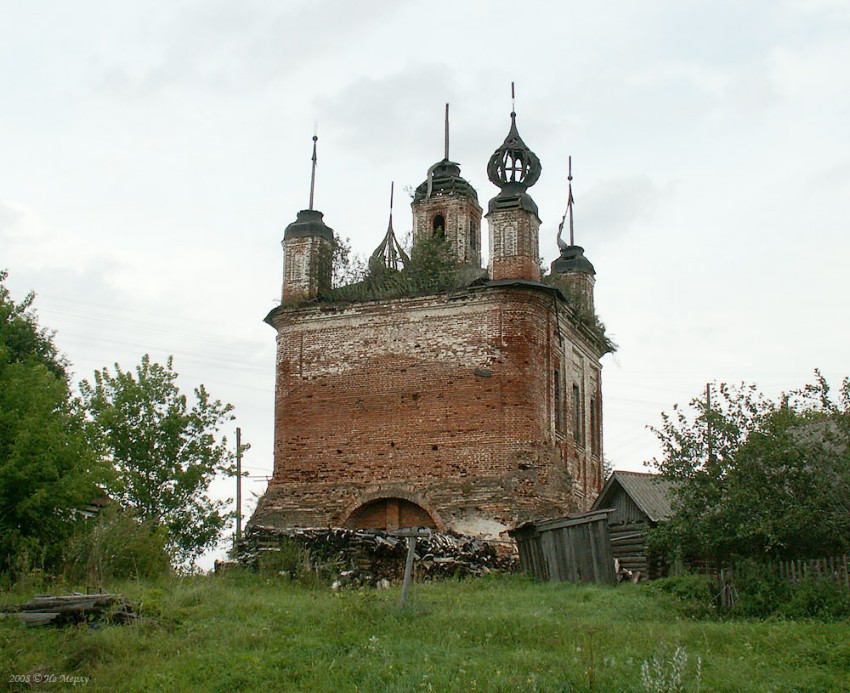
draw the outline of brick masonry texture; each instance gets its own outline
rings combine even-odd
[[[282,296],[284,301],[316,296],[319,291],[330,289],[330,266],[333,250],[331,244],[325,239],[318,237],[300,237],[284,240],[282,244],[284,252],[284,266]]]
[[[538,240],[540,221],[533,213],[521,210],[507,210],[488,213],[491,276],[495,280],[525,278],[540,281],[540,274]]]
[[[462,196],[437,194],[428,200],[413,205],[413,239],[415,243],[424,238],[429,237],[434,234],[434,220],[439,214],[445,222],[444,231],[445,237],[452,249],[456,261],[478,267],[481,263],[481,208],[474,200]]]
[[[430,518],[438,529],[491,538],[522,521],[556,516],[588,508],[602,486],[600,350],[572,317],[569,307],[556,291],[532,281],[507,285],[484,285],[445,295],[355,304],[276,309],[269,318],[278,331],[275,415],[275,472],[250,524],[273,527],[379,525],[393,514],[402,525]]]

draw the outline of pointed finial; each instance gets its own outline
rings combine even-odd
[[[389,229],[392,229],[393,204],[394,192],[394,180],[391,183],[390,205],[389,212]]]
[[[508,134],[503,143],[492,155],[487,166],[488,179],[502,189],[505,195],[516,195],[535,184],[539,177],[542,170],[539,159],[528,147],[523,141],[519,134],[516,123],[516,114],[514,110],[510,113],[511,125]],[[512,108],[515,107],[515,83],[511,82]]]
[[[568,196],[567,207],[558,228],[557,243],[561,250],[574,245],[573,211],[574,201],[571,185],[572,178],[571,165],[571,155],[568,158]],[[568,247],[563,241],[561,237],[567,216],[569,216],[569,235],[570,241]]]
[[[449,159],[449,103],[446,103],[445,108],[445,119],[444,154],[444,158],[447,162]]]
[[[312,159],[312,165],[310,189],[309,202],[308,210],[313,210],[316,172],[317,164],[317,142],[318,138],[316,133],[317,125],[314,128],[314,134],[312,138],[313,142]]]

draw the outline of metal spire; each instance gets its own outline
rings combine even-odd
[[[314,128],[312,157],[312,165],[310,189],[309,202],[308,210],[313,210],[316,172],[317,164],[317,143],[318,137]]]
[[[573,213],[574,200],[571,185],[572,178],[571,167],[571,155],[568,158],[568,200],[566,210],[559,225],[557,240],[559,248],[562,249],[575,245],[574,240]],[[563,241],[561,236],[567,215],[569,218],[569,237],[570,241],[568,247]]]
[[[393,207],[394,193],[394,181],[391,181],[390,206],[389,204],[389,214],[388,231],[391,231],[393,227],[392,224]]]
[[[516,113],[515,104],[515,84],[512,80],[511,85],[511,98],[512,102],[511,117],[515,117]]]
[[[445,139],[444,156],[444,160],[449,161],[449,103],[446,103],[445,108]]]

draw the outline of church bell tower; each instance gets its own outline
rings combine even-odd
[[[490,201],[487,217],[490,235],[490,274],[492,280],[515,279],[540,280],[539,253],[539,232],[540,222],[537,205],[526,191],[539,179],[542,169],[539,159],[522,140],[516,127],[516,113],[511,111],[511,126],[505,141],[492,155],[487,166],[488,179],[501,189],[499,194]]]
[[[460,165],[449,160],[449,107],[446,103],[445,122],[445,146],[444,159],[429,168],[426,180],[416,188],[411,206],[413,214],[413,242],[414,246],[423,239],[433,237],[444,239],[449,244],[453,261],[460,263],[481,267],[481,222],[482,210],[478,202],[477,193],[460,174]]]
[[[282,243],[284,256],[282,298],[283,302],[304,299],[314,299],[331,288],[333,253],[335,243],[333,230],[324,223],[323,214],[313,208],[317,155],[316,143],[318,138],[314,134],[313,139],[312,170],[309,203],[309,208],[298,212],[296,220],[286,227]]]

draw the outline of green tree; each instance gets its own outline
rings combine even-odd
[[[762,396],[753,386],[718,386],[710,408],[702,397],[691,400],[689,412],[674,406],[673,415],[663,414],[661,427],[653,429],[662,445],[663,456],[653,463],[662,474],[675,482],[674,516],[656,530],[652,541],[687,558],[707,558],[722,562],[739,555],[758,559],[817,557],[850,550],[850,380],[844,379],[837,400],[832,399],[827,381],[817,372],[815,382],[774,402]]]
[[[117,363],[113,374],[106,368],[95,372],[93,384],[85,380],[79,385],[84,405],[91,419],[92,441],[114,468],[115,476],[109,487],[110,494],[126,508],[134,510],[142,520],[166,528],[168,547],[177,565],[187,567],[217,542],[228,520],[226,512],[228,501],[212,499],[208,491],[216,474],[234,474],[234,455],[221,432],[224,425],[234,419],[231,405],[212,400],[203,385],[194,390],[194,403],[190,406],[178,387],[171,357],[164,366],[151,361],[146,354],[134,371],[123,371]]]
[[[63,542],[82,526],[84,517],[78,512],[100,494],[95,484],[103,472],[86,440],[83,417],[71,397],[67,377],[67,364],[54,344],[52,334],[39,327],[37,317],[31,309],[34,298],[32,292],[19,303],[13,301],[5,283],[8,273],[0,270],[0,569],[5,571],[33,567],[55,569],[60,559]]]

